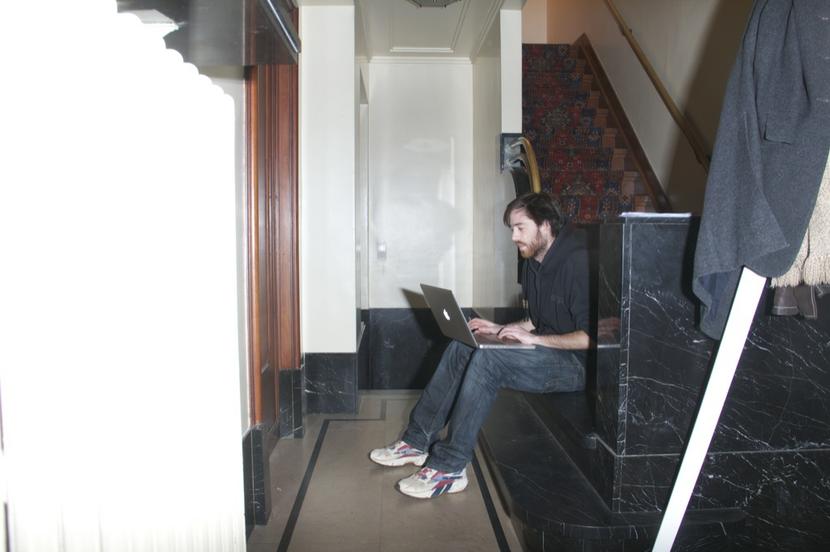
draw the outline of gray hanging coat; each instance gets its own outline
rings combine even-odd
[[[701,329],[714,339],[721,336],[736,288],[741,267],[746,266],[764,276],[778,276],[789,269],[800,247],[810,218],[830,149],[830,0],[756,0],[726,90],[704,201],[704,208],[695,255],[693,289],[701,302]]]

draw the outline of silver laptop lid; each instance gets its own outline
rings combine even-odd
[[[441,330],[444,335],[473,347],[479,347],[467,323],[467,319],[463,314],[454,297],[451,290],[441,288],[425,284],[420,285],[427,303],[431,310]]]
[[[493,336],[481,336],[477,338],[468,327],[467,320],[457,302],[451,290],[424,284],[420,284],[426,300],[443,334],[448,337],[456,340],[475,348],[509,348],[534,349],[534,345],[521,343],[517,341],[503,341]]]

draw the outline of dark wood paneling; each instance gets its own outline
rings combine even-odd
[[[249,322],[249,352],[251,424],[275,422],[275,403],[274,395],[262,391],[273,386],[273,371],[268,362],[267,310],[262,308],[267,296],[262,266],[267,263],[267,248],[263,248],[261,237],[266,234],[262,225],[262,206],[268,203],[263,196],[262,185],[262,140],[260,134],[262,124],[260,98],[260,75],[253,66],[246,71],[246,109],[248,166],[247,204],[248,208],[248,264],[249,286],[248,308]]]
[[[300,365],[299,328],[298,213],[298,142],[297,138],[298,118],[298,70],[296,65],[284,65],[277,68],[278,88],[287,92],[279,95],[278,115],[280,143],[278,164],[279,198],[280,212],[278,241],[278,273],[281,277],[281,284],[279,288],[279,302],[282,307],[279,313],[278,339],[280,344],[278,364],[280,370],[297,369]]]
[[[298,145],[298,100],[297,66],[293,65],[264,65],[248,68],[249,169],[250,287],[252,423],[274,424],[278,416],[279,378],[276,372],[300,368],[299,338],[298,218]]]

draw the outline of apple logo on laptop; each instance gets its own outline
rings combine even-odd
[[[443,314],[447,321],[449,321],[451,318],[449,314],[446,309],[443,309]]]

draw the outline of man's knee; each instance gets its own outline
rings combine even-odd
[[[444,355],[452,355],[463,354],[466,349],[470,349],[470,347],[456,340],[451,340],[444,352]]]
[[[453,339],[443,353],[443,360],[462,365],[462,367],[469,361],[471,356],[477,351],[467,345]]]
[[[472,349],[462,343],[453,340],[443,352],[441,360],[436,368],[436,372],[442,372],[445,374],[451,374],[455,375],[464,370],[469,360]]]
[[[482,351],[480,350],[473,356],[468,365],[465,379],[469,379],[477,382],[481,384],[490,385],[498,387],[500,385],[502,375],[500,365],[488,357],[486,350]]]

